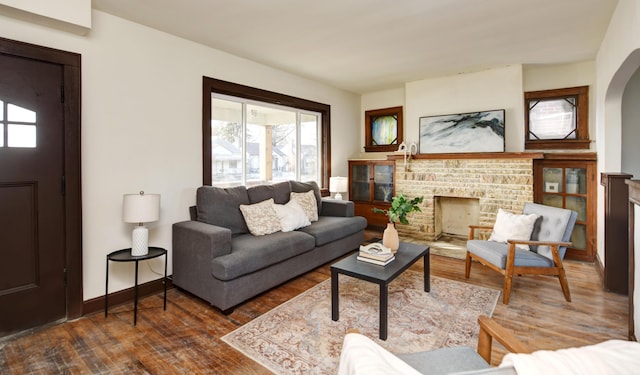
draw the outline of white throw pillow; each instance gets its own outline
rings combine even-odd
[[[251,205],[240,205],[240,209],[242,213],[250,233],[256,236],[270,234],[281,230],[281,226],[280,221],[273,207],[274,203],[273,198]]]
[[[493,241],[506,243],[508,239],[530,240],[535,223],[539,216],[535,214],[523,215],[513,214],[503,210],[499,209],[490,239],[488,240]],[[524,244],[517,244],[516,247],[525,250],[530,250],[529,246]]]
[[[290,192],[290,200],[295,200],[302,207],[311,223],[318,220],[318,208],[316,199],[314,191],[310,189],[310,191],[303,193]]]
[[[274,204],[274,208],[280,221],[281,227],[283,232],[288,232],[310,225],[311,223],[304,210],[296,200],[291,200],[284,205]]]

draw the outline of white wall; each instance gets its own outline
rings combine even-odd
[[[634,74],[626,85],[622,99],[622,127],[621,134],[622,150],[621,171],[627,173],[632,174],[634,179],[640,179],[640,149],[637,144],[640,139],[640,101],[640,68]]]
[[[406,106],[405,111],[405,140],[418,140],[419,118],[425,116],[452,114],[468,112],[505,109],[505,151],[510,152],[524,151],[524,143],[523,104],[524,98],[523,89],[522,68],[519,64],[505,67],[477,72],[430,79],[407,83],[405,89]]]
[[[640,3],[636,0],[619,0],[596,58],[596,132],[598,160],[598,175],[603,172],[622,172],[622,97],[627,84],[640,65]],[[598,186],[598,255],[600,259],[604,261],[604,187]],[[640,140],[636,140],[636,145]]]
[[[85,300],[104,295],[105,259],[107,253],[130,246],[131,225],[123,223],[121,217],[122,194],[140,191],[162,194],[160,222],[150,223],[150,244],[171,249],[171,224],[188,218],[188,206],[195,204],[195,189],[202,184],[201,97],[203,75],[303,98],[331,105],[332,119],[332,169],[346,174],[348,156],[356,152],[359,142],[360,97],[356,95],[286,73],[93,10],[93,28],[85,37],[0,15],[0,36],[7,38],[82,54],[82,129],[83,283]],[[110,292],[133,286],[133,264],[112,264],[110,275]],[[159,278],[142,264],[140,283]],[[161,258],[146,262],[156,271],[161,271],[163,264]],[[169,274],[171,270],[171,251],[169,257]]]

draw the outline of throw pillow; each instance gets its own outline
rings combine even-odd
[[[274,203],[273,198],[251,205],[240,205],[240,209],[242,213],[250,233],[256,236],[270,234],[281,230],[280,221],[273,207]]]
[[[278,204],[274,204],[274,208],[280,221],[281,227],[283,232],[288,232],[310,225],[311,223],[305,212],[296,200],[291,200],[284,205]]]
[[[533,229],[537,219],[539,218],[539,215],[534,214],[524,215],[513,214],[503,210],[499,209],[490,239],[488,240],[493,241],[506,243],[508,239],[530,240]],[[517,244],[516,247],[525,250],[530,250],[529,246],[524,244]]]
[[[318,208],[316,199],[313,189],[304,193],[299,193],[291,192],[290,196],[290,200],[295,200],[303,209],[311,223],[318,220]]]

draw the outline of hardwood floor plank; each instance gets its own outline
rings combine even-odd
[[[37,330],[31,334],[0,341],[0,374],[92,373],[97,374],[160,374],[181,373],[270,375],[269,371],[223,342],[221,337],[246,323],[330,277],[329,263],[267,292],[239,306],[230,315],[225,315],[205,302],[177,288],[168,291],[167,311],[162,311],[162,293],[143,298],[139,302],[137,326],[133,327],[133,302],[111,309],[107,319],[99,312],[76,320]],[[573,303],[565,301],[557,278],[544,276],[515,277],[509,305],[503,305],[500,298],[493,315],[502,324],[533,348],[550,349],[592,344],[609,339],[627,339],[627,297],[603,290],[594,264],[565,261]],[[432,275],[495,289],[502,290],[503,277],[477,263],[473,263],[470,278],[464,279],[464,261],[456,259],[432,255],[430,259]],[[492,364],[497,365],[507,351],[497,343],[493,349]],[[421,260],[411,268],[422,273],[423,266]]]

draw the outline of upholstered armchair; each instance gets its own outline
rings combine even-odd
[[[522,215],[513,215],[500,210],[494,227],[470,226],[467,245],[465,272],[465,277],[469,279],[472,260],[475,260],[504,276],[503,295],[503,303],[508,304],[514,275],[553,275],[558,276],[566,301],[571,301],[568,283],[562,261],[566,252],[577,217],[575,211],[532,203],[526,203]],[[489,240],[476,239],[477,230],[493,230]]]

